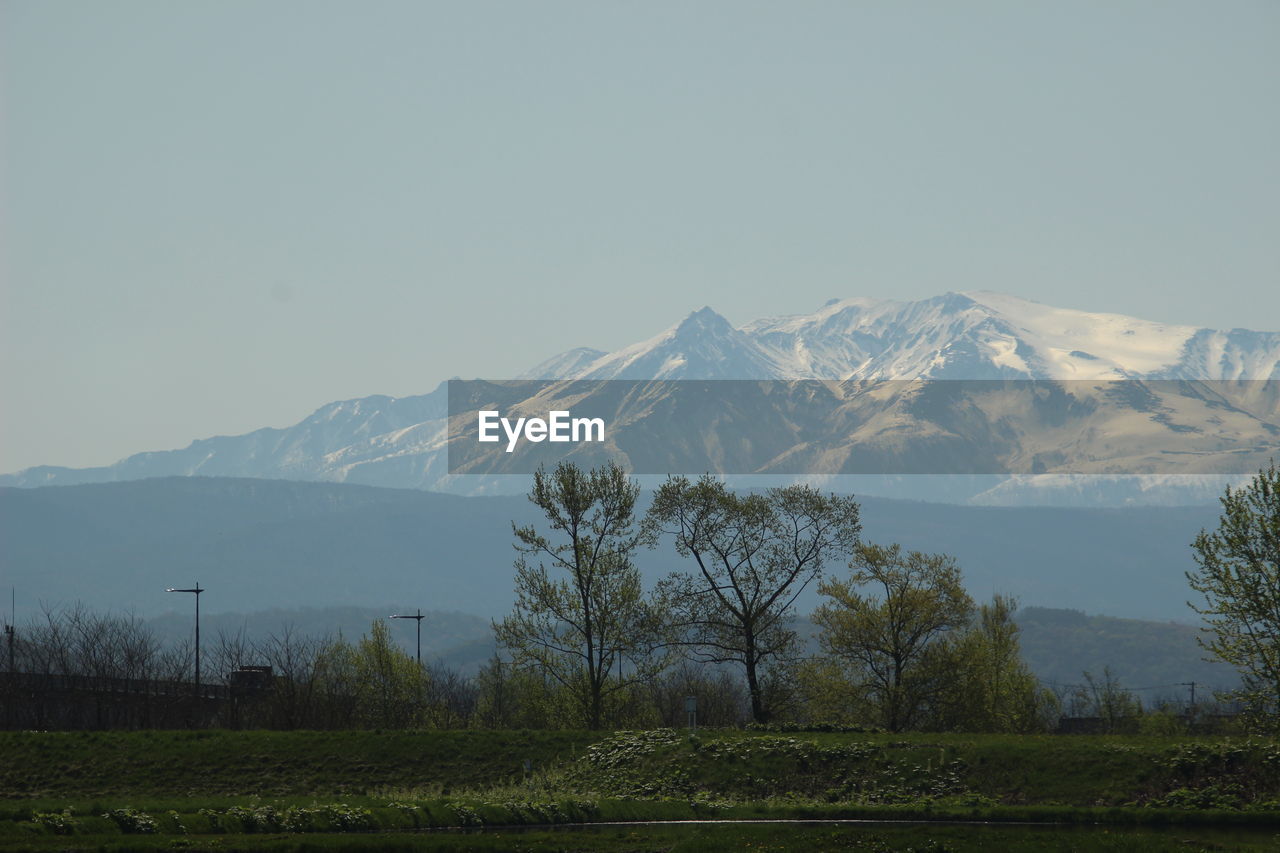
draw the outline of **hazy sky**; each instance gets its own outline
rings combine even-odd
[[[650,336],[706,303],[739,324],[761,316],[812,311],[831,296],[925,297],[950,290],[997,289],[1057,305],[1198,325],[1280,329],[1280,10],[1279,2],[725,2],[230,2],[5,2],[0,22],[3,116],[0,472],[35,464],[104,465],[132,452],[184,446],[194,438],[291,424],[328,401],[377,393],[421,394],[449,376],[510,376],[571,345],[610,349]]]

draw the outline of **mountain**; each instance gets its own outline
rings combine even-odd
[[[1060,688],[1082,684],[1085,670],[1099,680],[1108,666],[1124,688],[1136,690],[1136,695],[1150,706],[1168,700],[1185,703],[1191,682],[1195,681],[1202,701],[1211,701],[1211,692],[1237,689],[1240,677],[1232,667],[1219,661],[1207,660],[1197,641],[1202,635],[1196,626],[1171,621],[1162,622],[1091,615],[1073,609],[1026,607],[1016,614],[1023,656],[1031,670],[1046,684]]]
[[[833,300],[812,314],[760,320],[736,328],[711,308],[702,308],[654,338],[608,353],[586,348],[570,349],[525,372],[526,379],[825,379],[845,381],[898,379],[1247,380],[1280,378],[1280,332],[1222,331],[1155,323],[1127,317],[1054,308],[1002,294],[977,292],[912,301],[857,299]],[[402,398],[376,396],[331,403],[292,427],[197,440],[185,449],[138,454],[103,468],[75,469],[41,466],[0,477],[0,485],[26,487],[116,481],[171,475],[278,478],[476,493],[520,493],[526,488],[523,477],[460,477],[448,475],[445,448],[446,389],[443,384],[429,394]],[[958,491],[962,499],[991,503],[1052,502],[1064,494],[1076,501],[1083,492],[1099,492],[1098,501],[1199,502],[1221,492],[1222,477],[1208,477],[1154,487],[1126,479],[1114,487],[1030,478],[1011,482],[1000,476]],[[1256,442],[1254,433],[1272,428],[1274,398],[1253,406],[1229,402],[1244,432],[1228,424],[1214,452],[1240,442]],[[940,486],[904,478],[857,481],[858,490],[917,497],[932,494]],[[1145,427],[1166,415],[1134,405]],[[773,440],[785,445],[791,425],[782,425]],[[1155,408],[1178,409],[1186,401],[1165,399]],[[917,418],[915,423],[927,432],[939,425]],[[1133,443],[1148,445],[1146,435],[1134,435]],[[987,433],[998,433],[1000,424],[988,424]],[[1216,472],[1212,466],[1191,471]]]
[[[117,483],[28,489],[0,488],[0,589],[17,588],[19,630],[42,619],[42,604],[55,610],[79,601],[98,611],[130,611],[148,620],[165,641],[190,638],[192,599],[166,594],[165,587],[202,583],[202,633],[211,655],[220,632],[263,639],[289,628],[297,635],[364,634],[373,620],[420,606],[427,615],[422,632],[423,655],[471,672],[493,652],[489,619],[507,614],[512,604],[512,525],[544,522],[526,497],[472,497],[341,484],[227,478],[175,477]],[[1127,508],[975,507],[860,497],[866,539],[956,556],[968,591],[980,601],[997,591],[1016,595],[1025,606],[1018,616],[1025,656],[1044,680],[1078,683],[1085,668],[1097,675],[1109,664],[1128,687],[1160,687],[1140,694],[1147,699],[1183,694],[1182,681],[1227,688],[1234,680],[1230,668],[1203,662],[1195,638],[1184,572],[1193,567],[1188,542],[1217,519],[1217,507]],[[669,549],[639,552],[637,562],[647,582],[689,564]],[[414,627],[406,622],[391,627],[402,648],[413,649]],[[801,620],[818,602],[812,587],[798,602]]]
[[[54,607],[80,601],[97,610],[131,610],[146,618],[171,610],[190,614],[191,600],[164,592],[199,582],[209,590],[200,597],[204,614],[345,606],[458,611],[490,618],[508,613],[512,604],[513,524],[546,525],[538,510],[524,496],[468,496],[344,484],[210,477],[173,477],[113,483],[27,489],[0,488],[0,589],[17,588],[19,624],[28,622],[42,601]],[[1217,523],[1216,506],[1114,508],[978,507],[859,496],[865,539],[956,556],[967,587],[978,600],[1000,591],[1017,596],[1024,604],[1072,608],[1087,612],[1159,620],[1191,620],[1184,572],[1194,567],[1189,544],[1200,530]],[[636,556],[647,584],[689,563],[665,546]],[[809,589],[797,605],[803,615],[817,603],[816,590]],[[647,509],[647,493],[637,507]]]
[[[567,457],[588,468],[612,459],[636,474],[823,475],[1137,474],[1156,475],[1229,475],[1263,468],[1280,447],[1280,382],[1177,380],[890,380],[674,381],[589,379],[534,382],[467,381],[450,384],[449,469],[467,475],[528,474]],[[568,444],[515,439],[479,441],[477,415],[485,411],[535,418],[556,410],[601,423],[598,439]]]
[[[860,298],[831,301],[813,314],[755,321],[737,329],[709,308],[705,307],[656,337],[589,361],[578,360],[555,376],[543,370],[538,378],[642,379],[805,378],[830,379],[1280,379],[1280,332],[1222,331],[1156,323],[1125,316],[1055,308],[1008,295],[985,291],[948,294],[916,302]]]

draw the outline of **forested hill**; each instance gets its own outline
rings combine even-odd
[[[1100,678],[1108,666],[1123,688],[1137,689],[1136,695],[1149,705],[1166,699],[1185,700],[1189,694],[1188,682],[1196,682],[1198,699],[1209,699],[1211,690],[1233,687],[1237,681],[1234,671],[1224,664],[1206,662],[1196,642],[1197,629],[1187,624],[1086,615],[1074,610],[1027,607],[1017,613],[1023,657],[1045,685],[1065,688],[1082,683],[1085,670]],[[369,631],[371,623],[403,609],[391,604],[380,607],[339,606],[318,608],[283,608],[247,613],[222,613],[203,617],[204,638],[210,653],[221,636],[263,640],[289,632],[296,638],[342,635],[353,642]],[[424,661],[438,661],[471,675],[496,651],[490,620],[466,613],[424,610],[422,645]],[[191,638],[191,614],[172,612],[147,621],[165,643]],[[408,654],[414,654],[415,632],[412,621],[391,625],[392,636]],[[812,634],[813,625],[801,617],[798,627],[802,634]]]
[[[1145,621],[1087,614],[1072,610],[1027,607],[1017,614],[1023,656],[1037,676],[1051,685],[1081,684],[1084,670],[1101,679],[1104,668],[1109,666],[1124,688],[1138,689],[1138,697],[1147,703],[1167,698],[1188,699],[1190,682],[1196,682],[1198,699],[1209,699],[1211,690],[1236,687],[1239,679],[1232,668],[1220,662],[1208,662],[1197,643],[1198,629],[1186,623]]]
[[[177,477],[104,484],[0,490],[0,588],[16,587],[21,623],[43,601],[56,605],[80,600],[99,609],[131,610],[145,617],[189,607],[163,590],[200,581],[208,590],[201,602],[207,614],[336,605],[383,606],[388,602],[434,610],[457,610],[489,618],[506,613],[512,603],[512,522],[538,524],[538,513],[523,496],[472,497],[353,485],[248,479]],[[1016,595],[1023,606],[1055,606],[1120,617],[1192,621],[1184,572],[1193,566],[1189,544],[1201,529],[1216,524],[1217,507],[1148,507],[1113,509],[976,507],[861,497],[864,539],[879,543],[900,542],[907,548],[955,555],[963,571],[965,585],[977,600],[998,592]],[[639,553],[636,561],[649,581],[687,565],[669,548]],[[798,603],[803,615],[818,602],[812,587]]]

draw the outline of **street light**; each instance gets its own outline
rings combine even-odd
[[[165,592],[193,593],[195,597],[195,683],[197,694],[200,690],[200,641],[199,596],[205,589],[200,588],[198,580],[195,587],[186,589],[167,588]]]
[[[4,624],[4,630],[8,644],[8,670],[11,679],[15,671],[14,660],[14,652],[16,625],[16,587],[11,589],[11,616],[12,624],[8,623]]]
[[[416,621],[417,647],[417,653],[416,657],[418,665],[421,666],[421,622],[424,617],[419,607],[414,614],[403,615],[395,614],[389,618],[396,619],[412,619]]]

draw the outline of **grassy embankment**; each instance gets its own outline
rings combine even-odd
[[[1273,740],[1100,737],[703,732],[696,737],[669,731],[600,735],[578,732],[218,732],[0,733],[0,845],[52,849],[77,844],[123,843],[143,850],[166,839],[182,844],[266,848],[306,838],[323,846],[362,845],[357,836],[334,834],[454,826],[532,825],[581,821],[706,818],[832,818],[1021,821],[1110,826],[1117,836],[1164,825],[1185,832],[1234,827],[1245,850],[1256,835],[1265,850],[1280,827],[1280,745]],[[631,840],[608,831],[574,849],[659,849],[664,830],[652,827]],[[704,834],[709,849],[725,844],[724,832],[769,838],[770,829],[758,828],[683,830],[682,850]],[[950,833],[937,825],[923,829],[887,828],[876,831],[919,836],[914,847]],[[489,850],[483,838],[436,838],[432,844]],[[1053,850],[1062,836],[1004,827],[998,831],[1030,833]],[[847,846],[862,850],[877,837],[862,830]],[[427,837],[406,835],[403,843],[421,848]],[[519,844],[537,846],[535,835],[521,835]],[[960,841],[945,849],[969,849]]]

